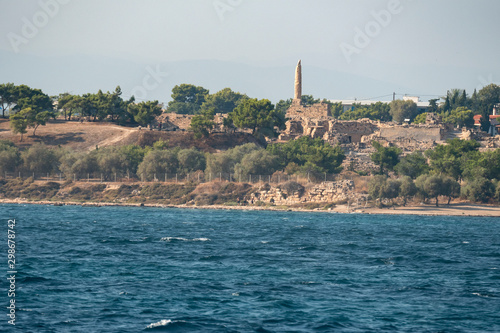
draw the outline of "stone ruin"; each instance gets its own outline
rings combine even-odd
[[[150,129],[165,131],[185,131],[189,130],[191,122],[193,115],[178,114],[172,113],[163,113],[155,119],[153,123],[150,125]],[[225,132],[224,125],[224,120],[228,115],[226,114],[218,113],[214,115],[214,121],[215,125],[212,132],[216,133]]]
[[[267,203],[273,203],[277,205],[290,205],[310,203],[320,203],[324,204],[341,202],[347,200],[356,200],[360,194],[355,193],[354,190],[355,185],[353,180],[339,180],[341,181],[328,182],[324,182],[314,185],[302,193],[298,191],[292,193],[288,193],[279,186],[267,188],[251,194],[250,200],[257,201],[261,201]]]
[[[157,117],[156,117],[155,121],[150,125],[150,128],[153,129],[165,131],[185,131],[189,129],[193,115],[189,115],[170,113],[164,113]]]
[[[466,136],[468,133],[459,133],[460,129],[455,129],[442,123],[442,118],[434,113],[427,113],[426,124],[418,125],[387,123],[365,119],[355,121],[337,120],[332,117],[329,104],[323,102],[308,106],[302,104],[302,71],[301,64],[299,60],[295,75],[295,93],[293,101],[286,114],[287,119],[285,131],[279,136],[279,140],[286,141],[304,136],[323,139],[333,145],[339,144],[345,146],[346,149],[359,151],[365,148],[370,148],[373,140],[379,141],[385,145],[397,145],[405,151],[411,151],[431,148],[437,143],[441,143],[449,138]]]

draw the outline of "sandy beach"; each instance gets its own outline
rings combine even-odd
[[[453,203],[449,205],[441,205],[437,207],[434,205],[424,205],[388,208],[381,208],[371,207],[363,208],[349,207],[346,205],[339,205],[334,208],[328,210],[320,209],[309,210],[290,207],[248,206],[205,205],[207,206],[181,205],[146,204],[122,203],[90,202],[36,201],[30,201],[19,199],[0,199],[0,204],[29,204],[52,205],[60,206],[67,205],[75,205],[87,207],[121,206],[126,207],[145,207],[168,208],[200,209],[231,210],[248,210],[257,211],[261,210],[274,211],[318,212],[329,213],[356,214],[374,214],[397,215],[413,215],[436,216],[472,216],[495,217],[500,217],[500,206],[486,205],[481,205],[466,203]]]

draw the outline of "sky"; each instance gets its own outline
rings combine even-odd
[[[466,89],[469,94],[491,83],[500,84],[500,45],[498,41],[500,1],[490,0],[237,0],[0,0],[0,83],[26,84],[52,95],[67,92],[78,94],[113,90],[120,84],[125,98],[134,95],[139,100],[169,101],[172,88],[177,84],[186,83],[204,86],[212,93],[227,87],[255,98],[267,98],[274,102],[293,97],[294,70],[298,60],[302,59],[303,93],[322,99],[391,99],[392,94],[418,96],[424,101],[445,95],[447,90],[457,88]]]

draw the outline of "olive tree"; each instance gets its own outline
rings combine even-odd
[[[177,172],[178,168],[178,162],[177,155],[175,151],[167,150],[152,150],[147,153],[143,161],[139,165],[137,173],[139,177],[143,176],[147,180],[153,180],[155,176],[159,176],[162,174],[172,174]]]

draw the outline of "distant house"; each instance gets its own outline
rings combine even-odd
[[[358,105],[367,106],[380,102],[388,104],[390,103],[390,101],[370,100],[330,100],[330,102],[335,103],[341,103],[343,107],[343,112],[354,109],[354,104]],[[402,100],[412,100],[417,106],[418,113],[426,112],[430,105],[430,102],[421,102],[418,97],[408,96],[404,96]]]
[[[494,106],[493,110],[493,114],[489,116],[490,124],[490,128],[488,132],[490,135],[494,136],[499,134],[500,132],[500,115],[498,115],[498,110],[500,106],[499,104],[498,104]],[[474,118],[474,125],[479,127],[481,124],[482,115],[476,115],[472,118]]]

